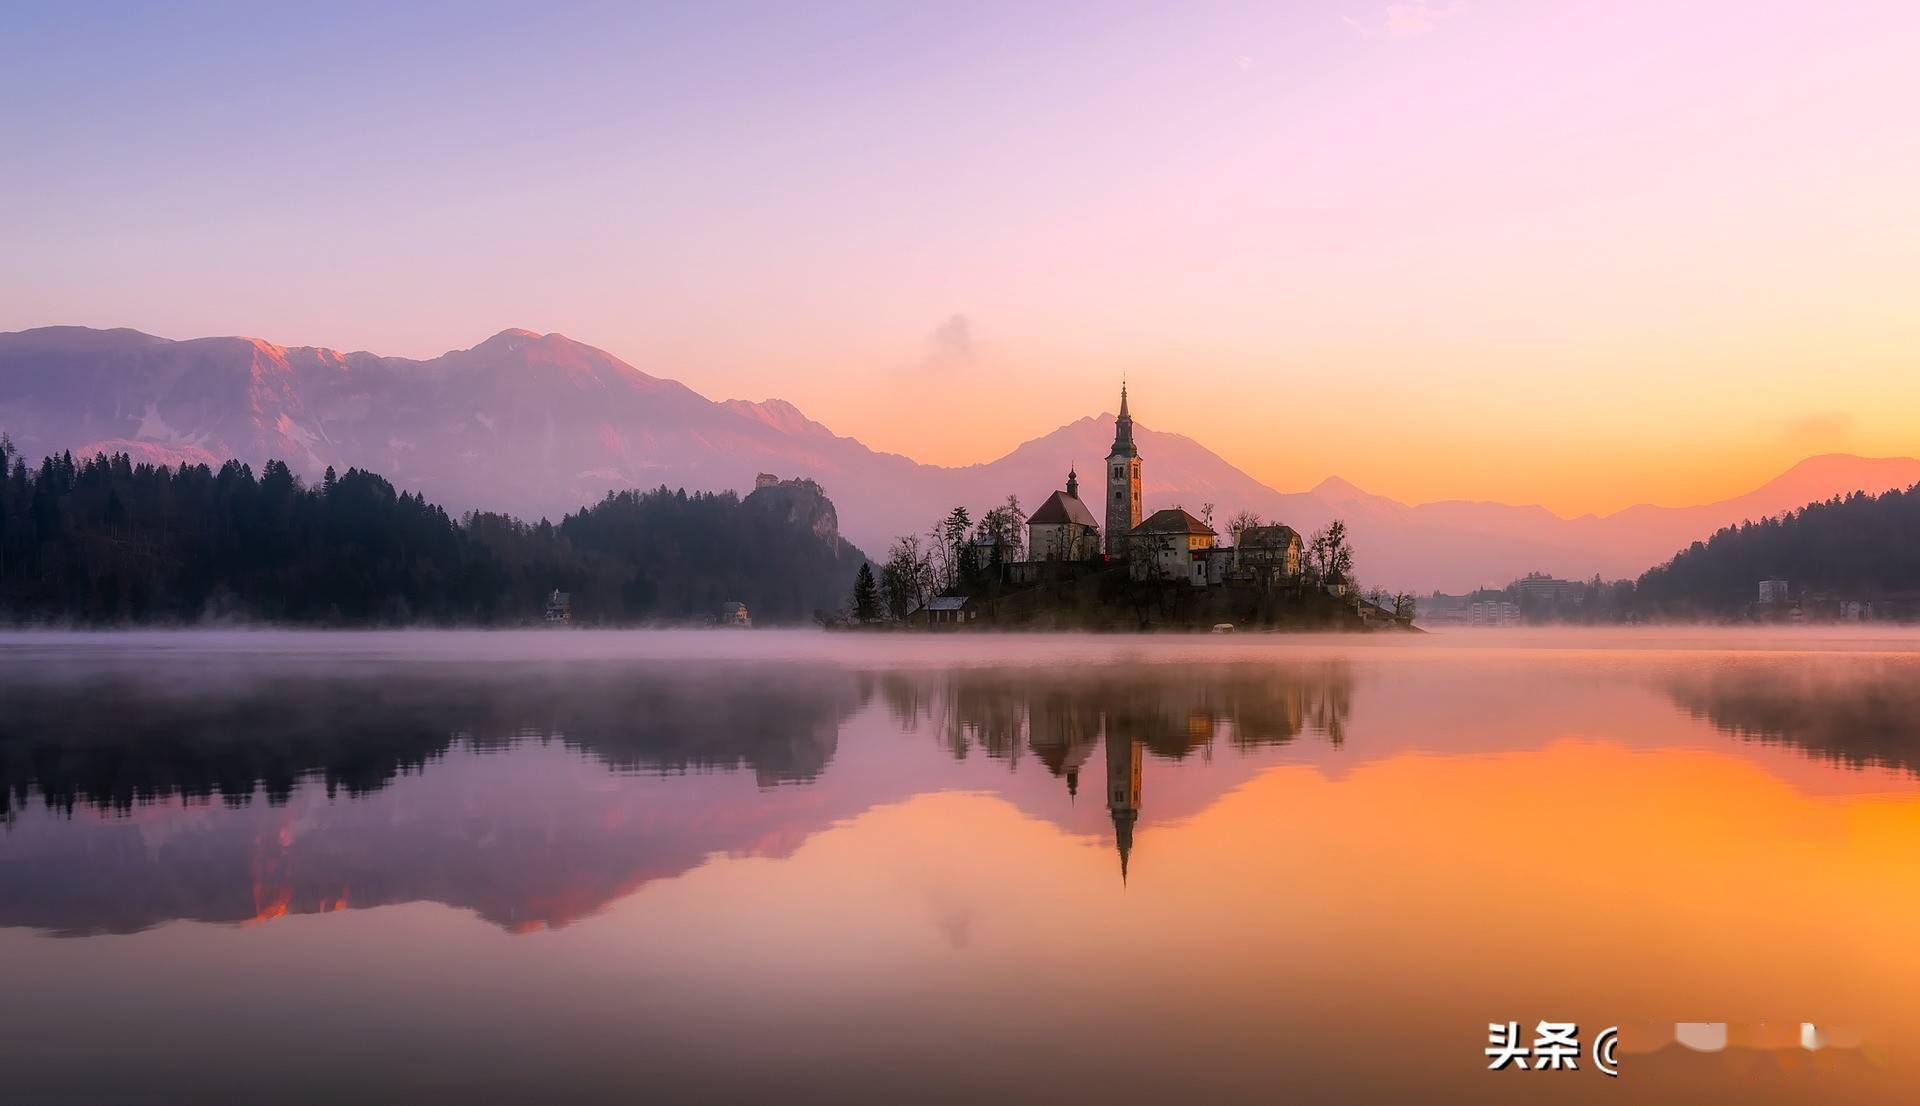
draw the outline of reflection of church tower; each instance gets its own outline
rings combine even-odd
[[[1116,422],[1116,436],[1107,461],[1107,487],[1105,513],[1105,550],[1109,555],[1122,556],[1126,553],[1127,534],[1142,521],[1141,462],[1133,441],[1133,424],[1129,413],[1126,388],[1123,383],[1120,407]]]
[[[1140,741],[1118,737],[1110,731],[1106,735],[1107,783],[1108,806],[1113,820],[1123,883],[1126,879],[1133,840],[1133,829],[1138,817],[1141,795],[1143,747]]]

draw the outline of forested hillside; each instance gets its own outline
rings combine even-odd
[[[1821,592],[1867,602],[1920,589],[1920,485],[1876,495],[1861,493],[1812,504],[1784,515],[1724,528],[1640,577],[1635,604],[1650,615],[1671,617],[1739,613],[1756,600],[1758,581],[1775,576],[1789,581],[1795,594]]]
[[[476,512],[459,519],[373,473],[353,469],[306,487],[283,462],[269,461],[258,476],[246,464],[155,466],[102,454],[78,464],[66,453],[31,468],[0,441],[0,620],[97,624],[237,619],[330,625],[460,624],[509,625],[539,619],[547,593],[570,591],[577,623],[709,622],[725,601],[744,601],[760,623],[805,621],[818,609],[837,609],[864,557],[839,537],[833,506],[810,482],[791,482],[739,495],[657,490],[614,494],[553,524]]]

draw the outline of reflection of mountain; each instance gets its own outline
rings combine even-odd
[[[0,818],[36,791],[50,804],[71,810],[77,802],[126,812],[134,803],[175,796],[194,801],[219,794],[228,805],[244,805],[259,786],[270,804],[284,803],[302,778],[322,779],[329,793],[364,794],[445,755],[457,740],[485,750],[519,739],[555,740],[594,756],[612,768],[664,772],[745,767],[765,786],[817,777],[833,755],[839,724],[861,701],[860,688],[845,670],[823,667],[799,676],[783,669],[778,679],[747,665],[717,676],[711,669],[586,667],[567,669],[466,666],[444,673],[430,666],[355,677],[274,673],[273,678],[179,684],[126,675],[107,679],[0,680],[8,708],[0,718]]]
[[[290,672],[278,662],[193,681],[163,662],[148,672],[70,679],[0,667],[0,778],[9,822],[0,839],[0,924],[71,934],[137,931],[171,919],[234,922],[423,900],[459,907],[512,930],[567,924],[655,879],[678,876],[717,852],[780,853],[832,822],[948,782],[926,744],[896,740],[901,728],[932,727],[952,754],[985,751],[976,768],[1003,776],[1029,752],[1045,766],[1027,800],[1063,818],[1076,808],[1045,803],[1062,776],[1070,793],[1104,734],[1134,765],[1130,807],[1108,807],[1123,852],[1140,815],[1140,753],[1171,759],[1289,743],[1307,729],[1338,730],[1352,690],[1344,665],[1147,666],[874,674],[818,664],[500,666],[397,663],[378,671]],[[894,717],[858,767],[827,774],[846,725],[877,687]],[[1194,796],[1162,805],[1191,808]]]
[[[1920,672],[1909,662],[1855,662],[1840,673],[1803,658],[1789,662],[1761,661],[1680,676],[1669,683],[1668,691],[1680,706],[1723,731],[1747,740],[1794,747],[1823,759],[1853,767],[1883,766],[1920,775]]]

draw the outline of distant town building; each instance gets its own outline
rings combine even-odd
[[[1153,514],[1128,532],[1126,550],[1130,575],[1135,579],[1186,580],[1198,587],[1207,584],[1206,551],[1214,547],[1217,535],[1211,527],[1181,508],[1169,508]]]
[[[1758,588],[1759,602],[1763,604],[1784,604],[1790,601],[1790,594],[1787,580],[1779,578],[1769,578],[1759,582]]]
[[[544,611],[544,621],[550,624],[567,624],[571,622],[572,610],[570,593],[555,589],[549,596]]]
[[[1532,606],[1552,607],[1575,602],[1585,597],[1583,585],[1575,581],[1559,579],[1543,572],[1532,572],[1511,584],[1509,589],[1517,598],[1523,607]]]
[[[753,624],[746,604],[739,602],[728,602],[721,605],[718,623],[723,626],[742,628],[750,628]]]
[[[1503,598],[1469,599],[1467,606],[1469,626],[1507,627],[1520,625],[1521,613],[1518,604]]]
[[[1070,469],[1065,491],[1055,491],[1028,519],[1028,558],[1033,561],[1084,561],[1099,554],[1099,530],[1095,517],[1080,498],[1077,471]]]
[[[1106,553],[1116,556],[1129,556],[1129,535],[1142,519],[1142,476],[1141,461],[1134,443],[1126,388],[1123,382],[1120,406],[1116,421],[1116,436],[1106,463]]]

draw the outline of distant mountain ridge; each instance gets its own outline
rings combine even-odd
[[[508,328],[474,347],[420,360],[226,337],[174,341],[130,330],[49,327],[0,335],[0,422],[26,453],[116,451],[157,463],[283,460],[311,480],[327,468],[368,467],[453,509],[480,508],[556,518],[615,489],[667,485],[695,490],[750,489],[758,472],[815,479],[827,490],[846,538],[877,557],[900,532],[921,532],[955,503],[979,511],[1016,494],[1030,510],[1063,485],[1070,465],[1094,481],[1113,434],[1110,413],[1076,420],[990,461],[962,467],[929,466],[834,433],[786,401],[711,401],[678,381],[650,375],[597,348],[557,335]],[[1409,506],[1331,477],[1306,492],[1282,493],[1256,480],[1189,437],[1136,424],[1147,508],[1216,504],[1216,524],[1243,507],[1308,532],[1334,517],[1346,518],[1356,543],[1360,579],[1397,589],[1458,591],[1540,570],[1567,576],[1633,576],[1720,527],[1856,490],[1879,491],[1920,482],[1920,460],[1829,455],[1807,459],[1756,490],[1722,502],[1691,507],[1635,506],[1609,515],[1562,518],[1540,507],[1459,500]],[[1138,403],[1151,422],[1151,398]]]

